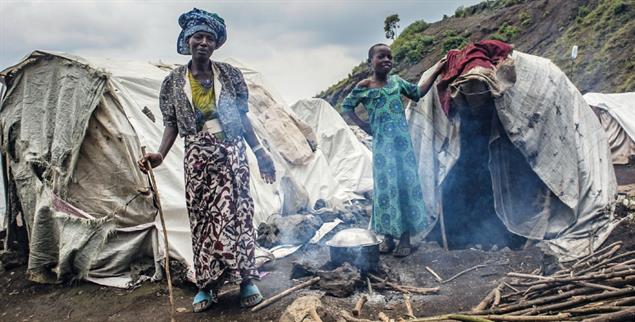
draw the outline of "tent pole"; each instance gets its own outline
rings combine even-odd
[[[156,200],[163,232],[165,251],[164,249],[165,265],[165,269],[168,287],[169,296],[170,310],[171,322],[175,322],[175,307],[174,303],[171,276],[169,266],[169,249],[168,242],[167,231],[165,223],[164,216],[161,204],[160,197],[152,167],[149,161],[147,161],[146,166],[150,180],[150,187],[156,196]],[[141,146],[142,154],[142,158],[146,155],[146,146]]]
[[[441,203],[439,215],[439,219],[441,232],[443,245],[444,250],[447,251],[449,250],[444,221],[444,216],[443,203]]]

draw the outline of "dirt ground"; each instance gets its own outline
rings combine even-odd
[[[163,283],[145,283],[135,290],[114,289],[84,282],[73,285],[45,285],[28,282],[25,276],[26,266],[21,266],[0,273],[0,291],[3,297],[0,301],[0,321],[169,321],[167,289]],[[422,243],[411,257],[399,259],[386,255],[381,256],[381,262],[388,275],[404,284],[428,287],[440,286],[441,290],[437,295],[411,296],[416,317],[466,310],[477,304],[497,283],[508,271],[529,272],[541,266],[542,254],[535,248],[523,251],[511,251],[506,249],[495,251],[486,251],[475,249],[444,251],[435,243]],[[256,313],[240,310],[238,303],[238,292],[234,291],[220,298],[219,303],[205,313],[193,314],[190,310],[191,299],[195,292],[195,288],[180,286],[175,289],[176,307],[185,312],[177,313],[177,321],[277,321],[287,306],[300,296],[311,294],[321,294],[320,290],[301,290]],[[268,273],[258,284],[265,297],[271,296],[293,285],[294,281],[290,280],[292,261],[307,258],[315,262],[327,262],[329,250],[323,246],[314,246],[268,265]],[[383,290],[374,290],[377,295],[366,305],[362,318],[375,318],[380,310],[395,319],[405,313],[400,293]],[[336,312],[342,309],[351,311],[357,298],[357,294],[348,298],[322,297],[322,303],[327,309],[324,321],[333,321]],[[635,225],[626,221],[616,229],[607,243],[617,240],[623,240],[627,249],[635,248]],[[424,269],[429,266],[445,279],[465,269],[482,264],[486,266],[463,275],[448,284],[440,284]]]
[[[74,285],[42,285],[27,281],[25,274],[26,267],[22,266],[0,273],[0,293],[6,294],[0,302],[0,321],[169,321],[167,289],[163,283],[145,283],[135,290],[126,290],[104,287],[84,282]],[[428,287],[440,286],[424,268],[429,266],[445,279],[465,269],[482,264],[487,266],[466,274],[447,284],[440,285],[441,289],[438,295],[412,296],[415,314],[421,316],[467,309],[479,302],[482,298],[506,272],[513,271],[529,272],[540,266],[542,255],[536,248],[526,251],[487,251],[472,249],[445,252],[435,243],[422,243],[412,256],[402,259],[382,255],[381,262],[388,275],[404,284]],[[239,308],[238,292],[234,291],[220,298],[219,303],[205,313],[195,314],[190,312],[190,303],[196,289],[181,285],[175,289],[176,307],[185,312],[177,313],[177,321],[277,321],[284,310],[296,297],[309,294],[320,294],[320,290],[301,290],[256,313],[247,312]],[[324,246],[313,246],[267,266],[267,274],[258,284],[264,296],[268,297],[292,286],[295,282],[290,279],[293,260],[310,258],[314,262],[325,263],[329,258],[328,248]],[[378,295],[367,306],[364,317],[369,318],[375,317],[380,310],[394,317],[400,316],[405,310],[402,306],[400,293],[383,290],[375,290]],[[322,304],[332,312],[342,309],[351,310],[358,294],[348,298],[322,297]],[[325,321],[334,320],[327,313]]]

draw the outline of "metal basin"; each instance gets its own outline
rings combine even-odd
[[[338,266],[347,262],[360,269],[363,273],[377,271],[379,264],[379,244],[380,242],[374,233],[368,230],[359,228],[351,228],[340,231],[330,240],[326,244],[330,249],[330,254],[331,262]]]
[[[334,247],[358,247],[365,246],[378,245],[380,242],[376,235],[371,231],[366,229],[358,228],[350,228],[342,230],[334,235],[326,244],[326,245]]]

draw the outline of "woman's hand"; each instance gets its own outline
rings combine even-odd
[[[138,161],[138,165],[140,169],[143,173],[147,173],[148,170],[147,165],[149,161],[151,168],[155,168],[160,165],[163,161],[163,156],[159,153],[148,152],[139,160]]]
[[[258,163],[259,169],[261,176],[265,182],[271,184],[275,182],[276,178],[275,167],[273,162],[268,153],[264,149],[260,149],[255,153]]]
[[[318,147],[318,143],[312,140],[306,139],[308,140],[306,140],[310,147],[313,153],[314,152],[316,151]]]

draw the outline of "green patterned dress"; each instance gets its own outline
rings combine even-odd
[[[342,103],[343,112],[351,112],[361,102],[368,112],[370,124],[373,136],[373,177],[374,181],[373,204],[373,213],[371,221],[371,227],[376,233],[387,234],[398,237],[405,232],[417,233],[428,227],[430,220],[425,211],[422,191],[419,179],[416,160],[406,120],[401,94],[417,102],[422,95],[417,85],[408,82],[396,75],[390,75],[387,84],[381,88],[369,88],[355,87]]]

